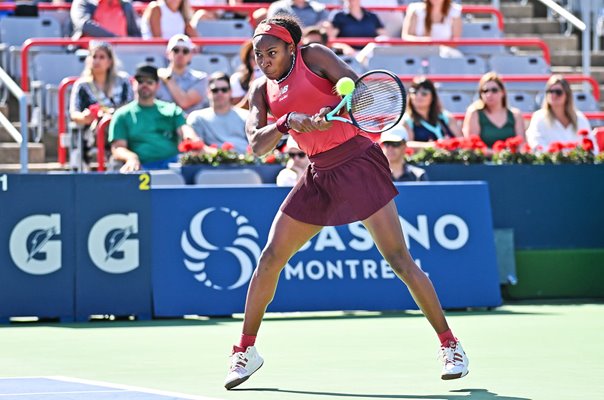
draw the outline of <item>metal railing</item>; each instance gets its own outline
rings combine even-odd
[[[591,0],[586,0],[581,2],[583,9],[583,18],[586,19],[587,23],[580,20],[553,0],[538,0],[550,10],[556,13],[565,20],[582,32],[582,64],[583,74],[587,75],[591,74],[590,46],[591,34],[590,18],[591,12]]]
[[[10,76],[0,67],[0,80],[13,95],[18,99],[19,105],[19,111],[20,131],[15,128],[15,127],[4,114],[0,113],[0,123],[17,143],[20,144],[20,162],[21,166],[20,171],[22,173],[28,173],[28,118],[28,96]]]

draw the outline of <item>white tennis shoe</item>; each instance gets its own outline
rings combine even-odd
[[[225,381],[225,387],[228,391],[244,382],[263,365],[264,360],[258,353],[254,346],[249,346],[245,352],[237,352],[231,355],[230,360],[230,366],[228,374]]]
[[[440,348],[439,357],[444,364],[441,375],[441,379],[446,380],[457,379],[463,377],[468,374],[469,360],[462,347],[460,341],[450,342],[450,346]]]

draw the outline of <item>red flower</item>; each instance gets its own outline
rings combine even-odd
[[[467,138],[460,141],[460,147],[465,150],[470,150],[474,149],[475,145],[473,141],[472,143],[472,140],[468,138]]]
[[[563,147],[570,150],[574,149],[579,145],[575,142],[568,142],[565,144],[563,144]]]
[[[521,152],[525,153],[529,153],[531,152],[531,148],[529,144],[528,143],[524,143],[521,147]]]
[[[549,145],[548,152],[553,153],[562,151],[564,149],[564,145],[560,142],[553,142]]]
[[[183,140],[178,146],[178,148],[179,152],[184,153],[188,152],[192,150],[192,143],[191,141],[187,139],[188,140]]]
[[[518,148],[522,143],[523,141],[522,137],[518,136],[514,136],[506,139],[505,142],[506,146],[509,148],[512,153],[515,153]]]
[[[581,146],[583,149],[584,150],[588,152],[592,152],[594,149],[594,145],[591,139],[584,137],[582,140]]]
[[[248,154],[252,154],[253,152],[251,145],[248,145],[246,149],[246,153]]]
[[[195,151],[199,151],[203,150],[205,146],[204,142],[200,140],[196,140],[196,141],[190,143],[191,150]]]
[[[578,131],[578,135],[583,136],[585,137],[589,135],[589,131],[586,129],[582,129]]]
[[[276,159],[275,155],[271,154],[265,158],[265,163],[267,163],[271,164],[276,163],[277,159]]]
[[[218,148],[218,146],[215,142],[213,145],[212,143],[209,147],[216,149]]]
[[[498,140],[493,144],[492,148],[495,153],[497,153],[501,152],[506,149],[506,145],[504,141],[500,140]]]
[[[222,144],[221,148],[225,151],[229,151],[235,148],[233,144],[229,142],[226,142]]]
[[[414,149],[407,147],[406,146],[405,153],[406,155],[411,156],[415,153]]]

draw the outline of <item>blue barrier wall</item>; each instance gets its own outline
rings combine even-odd
[[[58,317],[65,321],[72,320],[74,315],[74,285],[76,248],[74,194],[74,176],[66,175],[4,175],[2,188],[0,192],[0,318],[4,319],[11,316],[23,316]]]
[[[275,213],[290,189],[267,187],[158,189],[152,191],[154,225],[162,227],[153,231],[153,293],[155,314],[159,316],[180,316],[186,314],[221,315],[243,311],[247,287]],[[487,186],[483,183],[399,184],[400,195],[396,199],[412,255],[429,275],[445,308],[476,306],[495,306],[501,303],[495,259],[495,253]],[[416,306],[406,288],[395,276],[376,248],[368,233],[360,223],[334,228],[325,228],[292,258],[282,273],[276,296],[268,311],[352,310],[356,309],[375,310],[416,309]]]
[[[273,216],[290,189],[268,185],[261,187],[191,187],[149,190],[149,175],[0,175],[0,318],[26,315],[84,320],[93,314],[136,315],[141,318],[152,316],[180,316],[191,313],[210,315],[229,314],[242,311],[247,285],[266,239]],[[499,291],[487,186],[483,183],[419,184],[399,185],[401,193],[396,200],[412,254],[433,281],[445,307],[494,306],[501,303]],[[284,311],[358,309],[380,310],[416,308],[409,294],[380,256],[366,230],[359,223],[346,226],[326,228],[308,243],[289,263],[282,274],[280,290],[269,310]]]
[[[476,180],[489,182],[494,228],[514,228],[516,249],[558,249],[581,248],[604,248],[604,235],[601,230],[604,225],[604,165],[478,165],[436,164],[425,167],[432,181],[462,181]]]

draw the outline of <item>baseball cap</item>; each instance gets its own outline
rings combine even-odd
[[[167,50],[168,52],[172,51],[175,47],[184,47],[193,50],[195,47],[194,43],[191,40],[187,35],[181,34],[176,34],[170,38],[168,43],[167,46]]]
[[[407,141],[408,139],[407,131],[401,126],[397,126],[387,131],[382,133],[380,137],[380,143],[389,142],[400,142]]]
[[[157,69],[154,65],[148,64],[138,64],[134,75],[135,79],[141,78],[144,77],[152,78],[153,80],[158,81],[159,79]]]

